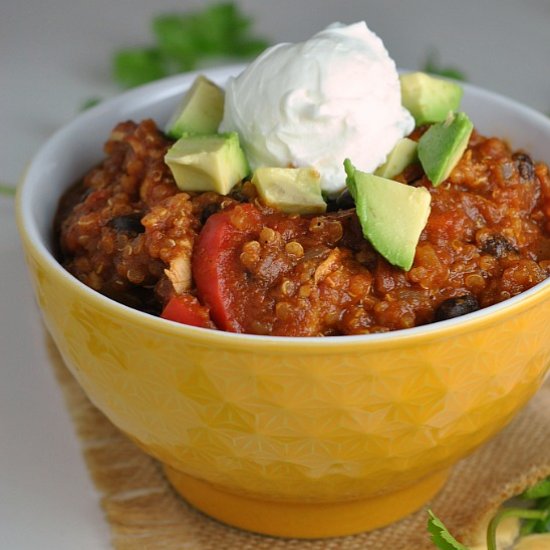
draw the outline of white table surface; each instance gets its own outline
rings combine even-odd
[[[43,331],[29,286],[15,226],[12,198],[0,198],[0,548],[9,550],[30,549],[81,550],[109,548],[109,533],[98,503],[98,496],[87,475],[75,434],[45,352]],[[437,48],[442,64],[455,65],[467,73],[469,81],[520,100],[544,112],[550,112],[550,0],[409,0],[241,0],[242,9],[256,18],[256,29],[274,42],[303,40],[332,21],[354,22],[363,18],[381,36],[399,67],[421,68],[431,48]],[[148,24],[152,14],[203,6],[205,2],[178,0],[0,0],[0,183],[16,184],[27,161],[50,134],[73,117],[85,99],[93,96],[110,97],[118,92],[109,75],[109,56],[116,47],[151,42]]]

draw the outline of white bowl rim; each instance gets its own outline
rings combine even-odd
[[[290,351],[295,348],[340,352],[349,347],[356,348],[358,344],[366,346],[384,347],[391,342],[396,343],[413,339],[430,339],[452,336],[458,326],[462,325],[466,329],[473,330],[491,316],[504,314],[526,302],[532,302],[541,292],[550,290],[550,277],[526,291],[506,300],[471,313],[455,318],[414,327],[386,332],[358,335],[311,337],[270,336],[228,332],[185,325],[160,318],[119,303],[91,289],[64,269],[47,247],[31,213],[32,189],[37,184],[34,174],[53,143],[93,118],[116,110],[117,106],[130,103],[154,95],[156,102],[174,95],[174,90],[182,91],[189,86],[197,75],[203,74],[215,81],[222,81],[241,72],[245,65],[239,64],[201,70],[168,77],[122,93],[80,114],[53,134],[41,147],[32,159],[23,176],[17,190],[16,206],[19,229],[24,233],[40,259],[85,297],[113,313],[123,313],[125,318],[135,316],[136,322],[155,325],[153,329],[178,334],[197,342],[205,341],[211,346],[213,336],[224,345],[232,347],[263,347]],[[476,93],[529,119],[550,133],[550,118],[529,107],[502,95],[467,83],[461,83],[466,95]],[[116,124],[119,120],[113,120],[112,125]],[[107,136],[99,136],[103,141]]]

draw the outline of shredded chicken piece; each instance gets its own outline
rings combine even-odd
[[[170,261],[169,268],[164,270],[165,274],[171,282],[176,293],[177,294],[181,294],[191,289],[192,280],[191,267],[191,259],[190,254],[183,254]]]
[[[326,259],[316,268],[314,276],[314,280],[315,284],[317,284],[329,275],[329,274],[337,268],[336,264],[340,262],[341,258],[341,251],[337,248],[332,250]]]

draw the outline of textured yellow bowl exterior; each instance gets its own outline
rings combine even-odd
[[[228,492],[275,501],[326,503],[366,498],[398,490],[450,466],[500,429],[537,390],[550,363],[550,286],[524,300],[471,321],[409,335],[405,331],[390,340],[353,339],[325,342],[249,339],[246,347],[233,335],[184,327],[134,312],[96,295],[50,264],[42,262],[26,235],[22,235],[39,304],[47,325],[66,362],[92,401],[120,428],[148,452],[177,472],[208,482]]]

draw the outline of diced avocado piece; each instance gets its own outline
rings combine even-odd
[[[444,121],[450,112],[454,112],[459,108],[463,93],[462,87],[456,83],[431,76],[423,72],[407,73],[400,76],[402,103],[414,118],[417,126],[425,124]]]
[[[417,160],[417,142],[408,138],[402,138],[397,143],[393,149],[389,153],[385,163],[376,169],[374,173],[375,175],[391,179],[398,175],[408,166]]]
[[[428,190],[422,187],[413,187],[393,180],[362,172],[354,168],[350,160],[346,159],[344,163],[347,176],[346,183],[355,201],[357,215],[362,228],[363,235],[388,262],[405,270],[409,270],[412,266],[420,235],[427,222],[430,211],[431,196]]]
[[[255,185],[260,196],[265,204],[289,214],[314,214],[326,212],[326,204],[322,196],[320,182],[320,173],[311,167],[298,168],[260,167],[253,174],[252,181]]]
[[[245,156],[239,144],[238,134],[233,132],[226,134],[186,136],[176,141],[165,155],[165,162],[170,168],[179,189],[187,191],[214,191],[223,195],[228,194],[232,187],[249,174],[249,167]]]
[[[224,104],[224,90],[202,75],[197,77],[191,87],[187,92],[166,126],[166,134],[177,140],[185,134],[211,134],[216,133],[223,116]]]
[[[461,158],[466,148],[474,125],[465,113],[457,113],[456,115],[452,115],[444,122],[434,124],[423,134],[418,143],[418,155],[423,169],[431,183],[436,186],[446,179]]]

